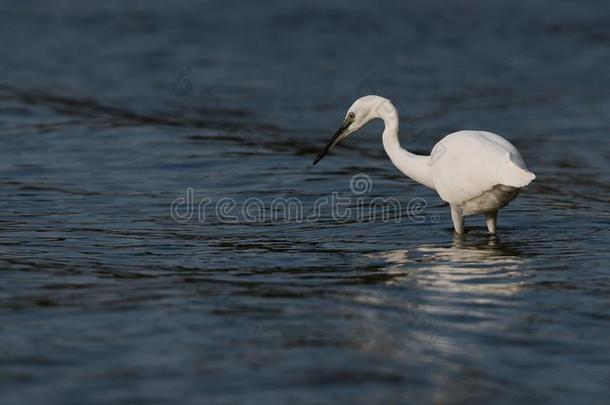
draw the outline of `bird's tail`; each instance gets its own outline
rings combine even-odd
[[[507,185],[520,188],[524,187],[530,184],[536,177],[534,173],[515,164],[512,161],[508,164],[512,166],[510,169],[510,175],[506,177],[508,177]]]
[[[524,162],[520,157],[516,158],[509,152],[506,155],[506,160],[507,164],[505,167],[505,171],[503,174],[503,184],[514,187],[522,188],[530,184],[536,177],[536,175],[527,169]]]

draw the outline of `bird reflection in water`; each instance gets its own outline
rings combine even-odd
[[[456,234],[450,246],[444,246],[436,244],[425,244],[409,249],[401,249],[370,255],[385,260],[384,271],[398,276],[387,281],[391,284],[398,283],[407,278],[425,285],[455,289],[459,285],[469,290],[474,289],[487,289],[497,291],[511,291],[520,286],[525,277],[524,270],[524,261],[518,246],[514,242],[508,243],[502,243],[496,235],[478,235],[470,233],[467,238]]]
[[[480,322],[490,322],[490,308],[503,308],[510,305],[512,295],[518,292],[526,279],[523,272],[526,265],[519,248],[513,243],[503,243],[496,236],[469,232],[468,239],[456,234],[450,246],[425,244],[409,249],[400,249],[369,255],[374,258],[384,260],[384,265],[379,269],[391,275],[385,282],[385,288],[360,290],[354,299],[374,307],[393,308],[396,325],[400,325],[399,331],[389,330],[382,327],[370,328],[359,338],[363,351],[391,351],[396,358],[411,358],[422,350],[444,353],[465,351],[464,343],[455,338],[456,334],[479,328]],[[370,325],[375,325],[379,314],[372,310],[370,314],[362,315]],[[460,319],[460,331],[455,330],[452,325],[456,318]],[[465,302],[468,310],[464,311]]]

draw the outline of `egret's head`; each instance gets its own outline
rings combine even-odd
[[[389,100],[378,96],[371,95],[362,97],[355,101],[348,110],[342,125],[331,138],[323,150],[315,158],[313,164],[317,164],[322,158],[344,139],[367,124],[373,119],[381,117],[383,112],[386,108],[386,102],[393,108]]]

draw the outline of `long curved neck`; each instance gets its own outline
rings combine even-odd
[[[385,126],[382,137],[384,149],[390,158],[392,162],[402,173],[421,184],[432,189],[435,189],[431,176],[428,163],[430,156],[424,156],[416,155],[402,148],[399,141],[399,124],[398,113],[395,107],[388,101],[389,105],[381,110],[379,116],[384,122]]]

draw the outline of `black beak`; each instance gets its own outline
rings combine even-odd
[[[315,158],[312,165],[315,165],[329,152],[343,139],[343,135],[347,132],[349,127],[354,120],[354,116],[350,114],[344,121],[342,127],[338,129],[336,133],[334,134],[325,147],[322,152],[319,153]]]
[[[334,134],[325,147],[322,152],[317,155],[312,164],[315,165],[329,152],[341,141],[343,135],[346,131],[349,124],[343,126],[337,130],[338,131]]]

